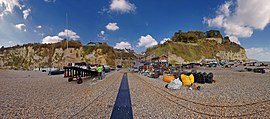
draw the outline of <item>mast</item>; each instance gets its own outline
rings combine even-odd
[[[66,33],[66,37],[67,47],[67,51],[65,59],[65,65],[68,65],[66,61],[67,60],[68,52],[68,14],[66,12],[66,31],[67,29]]]

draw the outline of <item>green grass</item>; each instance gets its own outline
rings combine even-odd
[[[240,51],[240,49],[244,49],[239,45],[231,42],[225,42],[221,44],[219,44],[215,41],[200,39],[197,45],[180,42],[171,42],[160,45],[156,46],[158,47],[149,48],[147,49],[147,53],[151,55],[155,54],[156,56],[167,55],[168,55],[169,52],[176,55],[176,56],[181,57],[186,61],[190,61],[188,62],[199,60],[203,57],[208,58],[214,58],[219,51],[223,51],[236,53]]]

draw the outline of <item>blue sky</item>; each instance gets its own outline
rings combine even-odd
[[[151,47],[163,40],[171,38],[176,31],[181,30],[183,31],[196,30],[204,31],[212,29],[220,30],[224,36],[227,35],[231,37],[233,42],[240,43],[246,50],[249,58],[266,61],[270,61],[270,29],[269,25],[270,19],[270,4],[269,0],[235,0],[233,1],[223,0],[144,0],[146,1],[139,0],[0,0],[0,46],[12,46],[18,44],[31,43],[35,42],[40,43],[51,43],[59,41],[67,37],[65,32],[69,32],[69,38],[76,40],[80,40],[84,45],[91,41],[96,42],[107,42],[108,44],[117,48],[130,48],[134,49],[138,52],[144,51],[147,47]],[[66,13],[68,13],[69,26],[69,30],[65,30],[66,28],[65,21]]]

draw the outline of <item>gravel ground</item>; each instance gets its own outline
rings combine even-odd
[[[141,80],[133,74],[128,74],[130,89],[132,99],[132,103],[133,113],[134,118],[154,118],[154,119],[158,118],[163,119],[167,118],[174,119],[179,118],[198,117],[204,117],[206,116],[201,116],[193,112],[188,111],[184,108],[180,107],[172,102],[171,102],[167,100],[162,96],[156,93],[150,88],[149,88],[139,80]]]
[[[145,81],[141,87],[142,88],[148,87],[152,92],[157,89],[156,95],[160,93],[162,98],[154,97],[155,101],[159,100],[167,102],[172,102],[177,103],[178,107],[184,108],[190,112],[202,113],[206,113],[206,116],[218,117],[223,116],[227,117],[234,116],[248,117],[261,118],[269,118],[270,116],[269,112],[270,102],[270,73],[263,74],[259,74],[250,72],[236,72],[236,69],[199,69],[198,71],[208,72],[206,73],[213,72],[214,74],[214,80],[216,80],[216,83],[210,84],[198,84],[204,88],[200,91],[196,90],[188,90],[187,87],[183,87],[179,90],[175,90],[165,89],[164,87],[166,83],[162,81],[162,77],[155,79],[148,78],[148,77],[136,74],[132,74],[139,79]],[[143,90],[139,88],[132,88],[134,89],[138,89],[132,92],[134,93],[139,92],[137,90]],[[160,109],[160,107],[164,107],[163,103],[162,106],[155,107],[155,105],[151,106]],[[158,113],[150,110],[149,114],[154,113]],[[259,104],[247,105],[245,104],[257,103]],[[228,106],[226,107],[215,107],[217,106]],[[138,100],[133,98],[135,103]],[[182,113],[181,110],[177,112]],[[145,99],[141,99],[142,102]],[[161,104],[156,102],[155,104]],[[236,106],[241,105],[243,106]],[[166,108],[163,109],[166,110]]]
[[[269,118],[270,116],[270,95],[270,73],[260,74],[248,72],[237,72],[236,69],[198,69],[198,71],[209,72],[213,72],[216,83],[210,84],[198,84],[204,88],[200,91],[196,90],[188,90],[187,87],[183,87],[179,90],[164,89],[166,83],[162,81],[162,77],[157,79],[153,79],[134,73],[128,73],[128,79],[131,96],[133,114],[134,118],[210,118],[238,118],[237,116],[241,116],[240,118]],[[125,70],[111,73],[103,80],[98,80],[91,78],[83,80],[83,84],[77,84],[77,81],[68,82],[62,75],[52,76],[48,76],[47,73],[28,71],[22,71],[0,70],[0,79],[1,83],[0,98],[0,118],[88,118],[110,118],[121,81],[123,75]]]
[[[77,117],[84,116],[80,114],[74,115],[80,111],[88,110],[88,108],[96,107],[97,102],[106,103],[100,98],[105,98],[99,95],[109,95],[104,93],[110,92],[110,97],[108,99],[112,100],[110,105],[113,105],[116,97],[118,87],[119,87],[123,72],[117,72],[109,74],[106,78],[102,80],[90,79],[83,80],[84,82],[80,85],[75,82],[77,81],[68,82],[67,79],[63,78],[63,75],[55,76],[48,76],[47,73],[36,72],[14,71],[5,71],[1,70],[0,73],[1,88],[0,93],[0,118],[68,118],[72,116]],[[92,112],[88,112],[88,118],[97,114],[101,116],[105,115],[110,117],[111,109],[108,112],[108,108],[101,109],[103,112],[99,110],[95,110]]]

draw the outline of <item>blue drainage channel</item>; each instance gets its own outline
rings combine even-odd
[[[133,115],[132,111],[131,100],[130,95],[128,82],[127,73],[124,73],[118,93],[114,106],[111,116],[111,119],[133,119]]]

